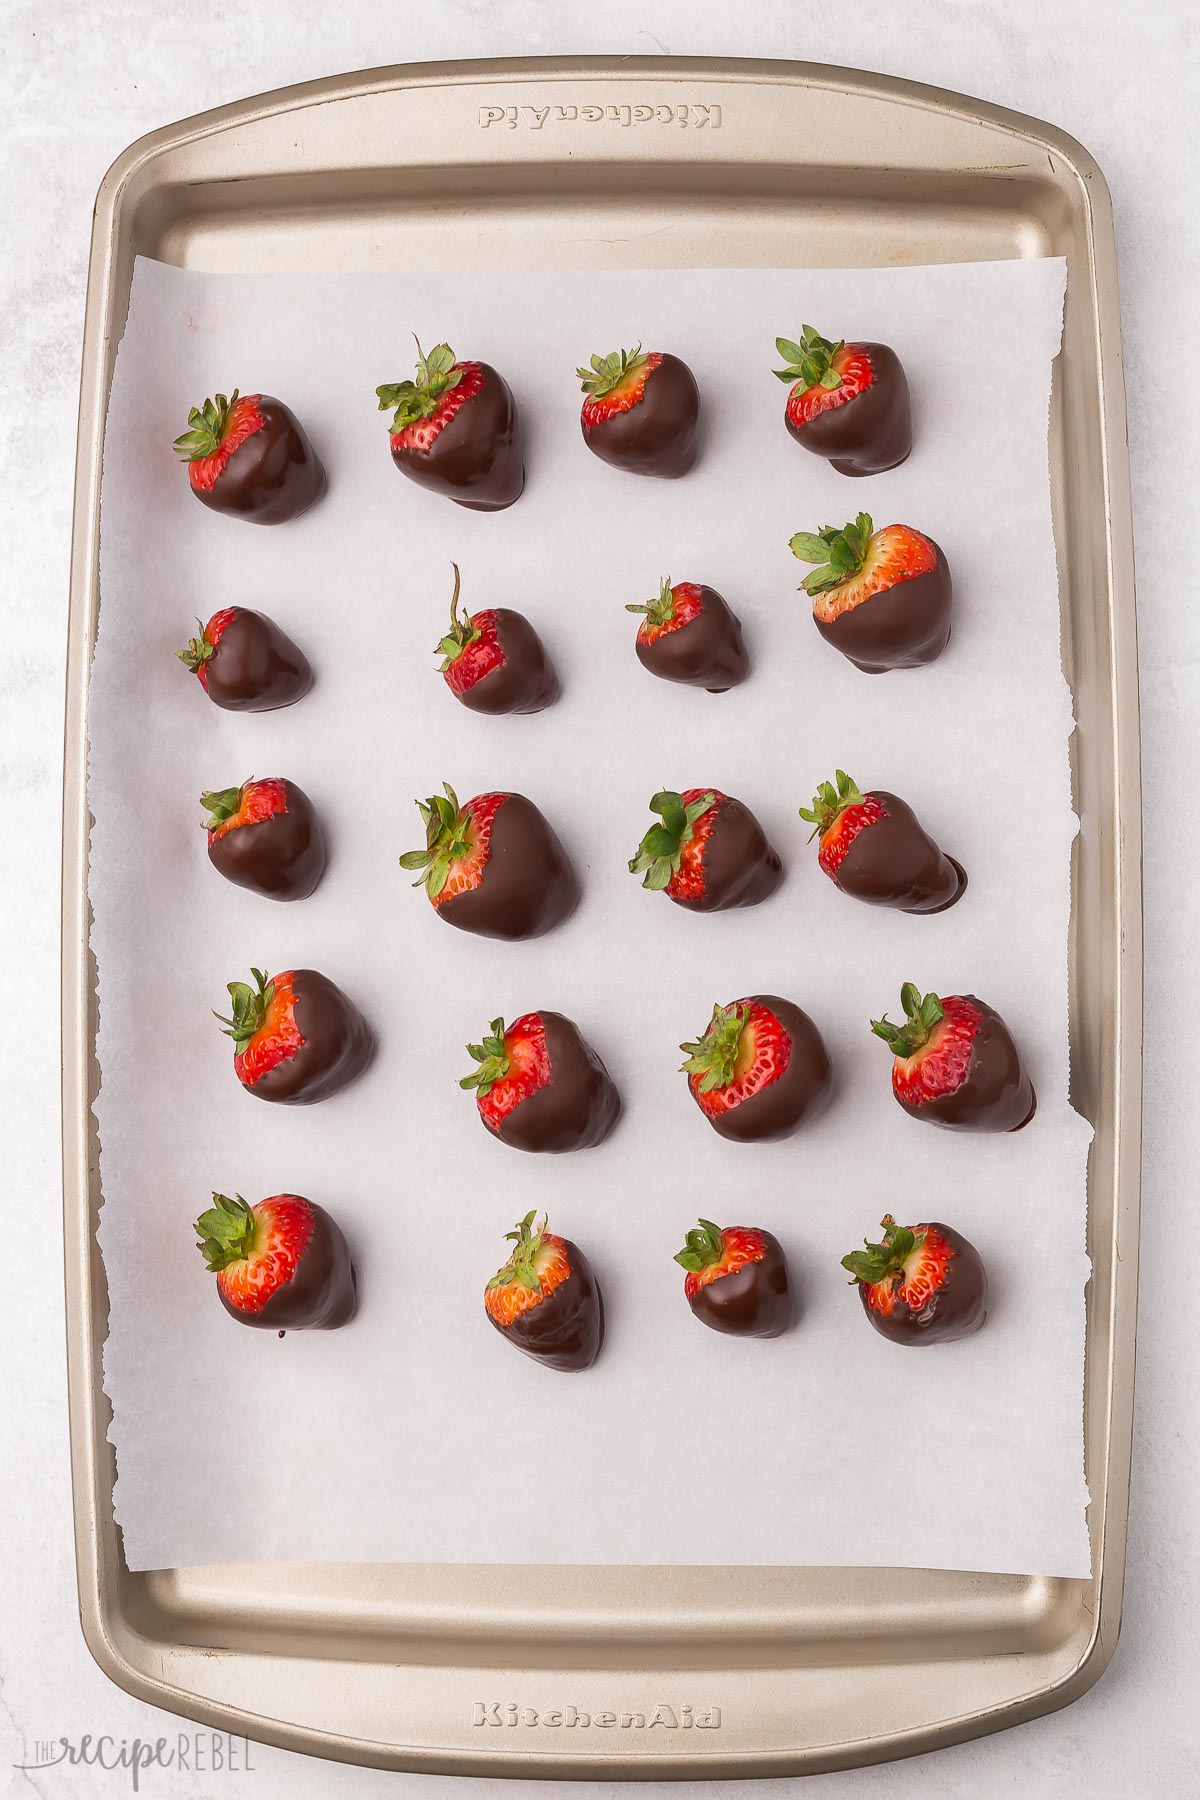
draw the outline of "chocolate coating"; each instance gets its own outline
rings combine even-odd
[[[912,913],[938,913],[955,904],[967,886],[967,877],[960,864],[944,854],[924,830],[912,809],[899,797],[883,790],[873,790],[873,795],[885,806],[888,816],[862,829],[851,843],[833,878],[842,891],[870,904],[887,906]]]
[[[513,395],[503,377],[487,363],[477,363],[483,377],[482,389],[465,402],[440,431],[428,450],[392,448],[392,458],[397,468],[420,486],[472,510],[488,512],[506,509],[522,495],[525,478],[520,429]]]
[[[875,594],[828,623],[813,615],[819,633],[860,669],[869,673],[924,666],[934,661],[945,650],[950,637],[953,590],[950,573],[941,549],[934,543],[937,560],[933,568]]]
[[[558,675],[536,630],[524,615],[508,609],[495,609],[497,641],[505,659],[502,663],[456,697],[468,709],[484,715],[529,714],[543,710],[558,698],[561,690]]]
[[[868,353],[875,375],[874,381],[854,398],[797,426],[785,412],[785,422],[790,435],[805,448],[828,460],[836,471],[853,477],[879,473],[904,463],[912,449],[910,394],[905,373],[897,355],[885,344],[867,343],[861,346]]]
[[[955,1253],[948,1267],[944,1282],[923,1307],[914,1313],[903,1300],[897,1300],[888,1316],[871,1309],[865,1284],[859,1283],[861,1304],[875,1330],[893,1342],[917,1346],[937,1341],[946,1342],[965,1337],[982,1327],[987,1317],[988,1285],[983,1262],[973,1245],[953,1229],[941,1223],[929,1222],[930,1228],[941,1235]]]
[[[733,1142],[762,1142],[783,1139],[825,1110],[833,1091],[832,1065],[819,1030],[810,1017],[795,1004],[777,996],[761,994],[747,997],[770,1010],[779,1020],[791,1039],[791,1052],[787,1068],[775,1081],[724,1113],[706,1118],[718,1135]]]
[[[588,428],[580,422],[587,447],[604,462],[631,473],[672,479],[689,473],[698,457],[699,392],[694,376],[686,364],[667,352],[658,366],[647,378],[641,399],[626,412],[618,413]]]
[[[588,1044],[573,1021],[556,1012],[541,1011],[551,1072],[550,1082],[524,1099],[502,1120],[497,1135],[506,1145],[532,1153],[561,1153],[597,1145],[609,1135],[621,1113],[621,1098],[599,1055]]]
[[[736,1271],[722,1275],[696,1291],[689,1301],[692,1312],[702,1323],[723,1334],[769,1338],[779,1337],[792,1322],[794,1303],[786,1258],[781,1245],[771,1233],[756,1227],[766,1249],[763,1258]]]
[[[505,1326],[487,1314],[494,1328],[517,1349],[547,1367],[568,1372],[584,1370],[594,1364],[603,1343],[604,1315],[601,1290],[586,1255],[571,1240],[563,1240],[571,1271],[550,1296]]]
[[[314,1219],[312,1235],[291,1279],[275,1291],[258,1313],[249,1313],[230,1304],[218,1283],[218,1294],[226,1311],[241,1323],[256,1328],[277,1330],[336,1329],[351,1321],[357,1307],[356,1277],[347,1241],[336,1221],[322,1207],[310,1201]]]
[[[439,917],[460,929],[491,938],[513,941],[542,935],[560,923],[574,910],[580,896],[577,879],[560,840],[540,810],[522,794],[510,793],[494,817],[489,842],[489,854],[478,886],[439,905]]]
[[[677,904],[691,911],[710,912],[757,904],[770,896],[782,882],[782,863],[754,814],[740,800],[727,796],[720,804],[717,818],[702,855],[703,892],[697,899],[669,897]]]
[[[208,492],[193,487],[194,496],[212,510],[264,525],[279,524],[302,514],[325,494],[326,473],[298,419],[285,404],[269,395],[259,396],[259,410],[265,423],[233,452]]]
[[[648,672],[672,682],[704,688],[713,693],[725,692],[745,679],[751,664],[744,644],[741,622],[718,591],[701,584],[701,610],[691,621],[658,637],[651,644],[635,639],[637,659]]]
[[[966,1077],[955,1091],[914,1106],[895,1096],[907,1114],[950,1130],[1003,1132],[1019,1130],[1031,1120],[1036,1109],[1036,1096],[1017,1047],[1003,1018],[992,1008],[972,994],[962,996],[980,1009],[984,1017],[972,1042]]]
[[[252,609],[237,607],[205,665],[208,697],[219,707],[233,711],[268,711],[291,705],[303,697],[313,685],[313,671],[304,654],[269,617]]]
[[[293,971],[295,1025],[304,1041],[294,1056],[279,1062],[246,1091],[262,1099],[286,1105],[313,1104],[340,1091],[364,1071],[372,1059],[375,1046],[372,1031],[352,1001],[328,977],[308,968]]]
[[[209,862],[231,883],[273,899],[285,901],[302,899],[313,893],[325,868],[326,846],[320,822],[309,798],[294,784],[285,780],[287,809],[262,821],[236,826],[208,845]]]

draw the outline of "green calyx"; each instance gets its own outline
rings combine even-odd
[[[514,1230],[506,1234],[506,1241],[512,1242],[514,1247],[505,1264],[486,1284],[488,1290],[515,1283],[533,1291],[540,1291],[540,1277],[537,1270],[536,1261],[543,1244],[548,1220],[543,1216],[537,1230],[533,1229],[537,1214],[530,1211]]]
[[[240,809],[245,788],[251,784],[247,783],[242,786],[219,791],[206,792],[200,796],[200,804],[210,814],[203,827],[210,832],[217,830],[225,821],[234,816]]]
[[[871,516],[861,512],[853,522],[840,529],[825,526],[817,533],[797,533],[789,541],[792,552],[800,561],[819,565],[803,579],[802,588],[812,597],[836,587],[859,572],[866,558],[873,527]]]
[[[864,797],[853,780],[841,769],[834,772],[836,785],[827,781],[820,784],[811,807],[798,809],[800,817],[814,826],[808,841],[829,830],[843,811],[862,802]]]
[[[495,1084],[508,1074],[510,1065],[505,1043],[505,1026],[502,1017],[491,1021],[488,1033],[481,1043],[467,1045],[468,1053],[478,1065],[475,1071],[460,1079],[459,1086],[465,1090],[474,1090],[479,1098],[486,1098]]]
[[[743,1002],[726,1007],[715,1005],[709,1025],[701,1040],[679,1046],[688,1056],[681,1070],[690,1076],[701,1076],[696,1092],[705,1094],[730,1085],[734,1079],[741,1053],[743,1032],[750,1016],[749,1004]]]
[[[890,1214],[886,1214],[881,1222],[883,1241],[876,1244],[864,1239],[865,1250],[852,1252],[841,1259],[841,1266],[849,1272],[856,1282],[872,1285],[903,1272],[906,1261],[922,1239],[910,1229],[898,1227]]]
[[[594,354],[590,359],[590,368],[577,368],[577,374],[580,378],[583,392],[594,398],[602,398],[619,387],[629,373],[644,364],[647,359],[647,353],[643,352],[640,343],[631,351],[620,350],[603,357]]]
[[[202,665],[214,654],[216,646],[208,639],[204,622],[197,618],[199,636],[189,640],[185,648],[175,653],[178,659],[194,673],[198,672]]]
[[[449,345],[441,343],[426,356],[414,334],[418,355],[416,379],[376,387],[379,411],[395,410],[389,430],[396,433],[424,418],[432,416],[445,393],[457,386],[464,372],[455,366],[455,356]]]
[[[829,390],[836,390],[842,383],[842,378],[832,366],[834,358],[844,347],[844,340],[832,343],[825,339],[811,326],[803,325],[800,343],[782,338],[776,338],[776,348],[788,366],[774,371],[777,378],[793,386],[800,382],[806,390],[819,385]]]
[[[649,802],[650,810],[660,815],[661,824],[654,826],[646,833],[635,856],[628,864],[631,873],[643,875],[643,887],[656,891],[664,889],[679,870],[683,849],[690,839],[695,822],[714,804],[716,795],[709,791],[685,806],[681,794],[671,791],[659,791]]]
[[[239,982],[227,983],[233,1016],[227,1017],[213,1011],[225,1034],[234,1039],[235,1053],[241,1051],[262,1026],[274,995],[274,987],[261,970],[251,969],[256,986]]]
[[[469,809],[460,809],[454,789],[444,782],[444,795],[416,802],[426,829],[426,849],[404,853],[399,860],[401,868],[418,873],[413,886],[425,886],[431,900],[437,898],[446,886],[453,864],[468,854],[472,844],[473,818]]]
[[[442,656],[441,672],[445,672],[470,644],[482,635],[474,626],[469,617],[460,618],[457,610],[460,593],[461,581],[458,565],[453,562],[454,584],[450,613],[450,631],[440,639],[434,654]]]
[[[202,408],[191,408],[188,417],[189,430],[175,439],[172,446],[175,452],[188,462],[200,460],[218,451],[228,428],[229,417],[238,398],[236,387],[229,397],[219,393],[212,399],[206,398]]]
[[[635,614],[644,614],[651,626],[660,627],[668,623],[674,618],[675,612],[674,594],[670,577],[661,579],[659,594],[655,599],[645,605],[627,604],[625,610]]]
[[[197,1246],[204,1255],[208,1269],[215,1273],[238,1261],[244,1260],[252,1254],[257,1236],[257,1224],[252,1209],[239,1195],[233,1198],[214,1192],[212,1208],[201,1215],[193,1227],[198,1239]]]
[[[674,1255],[674,1260],[689,1273],[696,1273],[721,1261],[724,1253],[724,1241],[721,1229],[710,1221],[699,1219],[699,1227],[687,1231],[684,1249]]]
[[[909,1058],[925,1046],[934,1028],[943,1019],[943,1008],[939,998],[934,992],[923,996],[914,984],[907,983],[902,986],[900,998],[905,1017],[904,1025],[894,1025],[886,1018],[871,1021],[871,1030],[890,1046],[897,1058]]]

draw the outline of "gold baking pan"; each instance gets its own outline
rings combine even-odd
[[[1086,151],[1054,128],[956,94],[842,69],[779,62],[590,58],[419,65],[331,79],[228,106],[144,137],[115,163],[98,194],[87,301],[72,556],[64,834],[63,967],[64,1167],[71,1432],[80,1601],[84,1634],[102,1669],[132,1694],[212,1726],[314,1754],[395,1768],[498,1775],[630,1778],[772,1775],[866,1764],[982,1734],[1070,1702],[1104,1671],[1119,1629],[1128,1501],[1138,1242],[1141,1076],[1141,936],[1138,705],[1129,481],[1113,227],[1106,183]],[[112,1514],[113,1459],[100,1369],[108,1300],[95,1232],[100,1196],[93,1122],[95,990],[88,946],[87,679],[97,622],[100,467],[108,394],[136,253],[207,271],[873,265],[1064,255],[1069,265],[1063,352],[1056,367],[1050,438],[1065,663],[1079,723],[1072,747],[1077,812],[1071,952],[1072,1098],[1096,1128],[1089,1166],[1086,1447],[1094,1576],[1089,1581],[859,1568],[526,1568],[516,1603],[504,1568],[384,1565],[197,1567],[131,1575]]]

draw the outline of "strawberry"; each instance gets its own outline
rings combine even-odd
[[[581,427],[585,443],[594,454],[613,467],[640,474],[666,478],[682,477],[693,468],[698,454],[699,390],[689,367],[670,353],[645,353],[638,344],[635,350],[590,357],[591,367],[577,369],[585,396],[581,411]]]
[[[457,564],[452,564],[454,579],[449,631],[440,641],[434,654],[442,656],[441,672],[450,691],[469,709],[485,715],[539,712],[556,700],[560,691],[558,678],[537,632],[524,615],[507,609],[488,609],[466,617],[459,617],[460,574]]]
[[[757,904],[776,890],[782,878],[782,864],[754,814],[742,802],[713,789],[693,788],[680,793],[666,789],[652,796],[649,809],[659,815],[661,822],[649,828],[629,865],[630,873],[643,875],[642,887],[664,892],[671,901],[692,911],[707,912]]]
[[[775,345],[788,366],[774,372],[789,388],[784,421],[791,436],[805,448],[829,460],[834,469],[851,476],[875,474],[899,465],[910,455],[912,444],[911,411],[907,378],[898,357],[888,346],[876,343],[831,343],[805,324],[799,344],[779,337]]]
[[[418,874],[413,886],[423,886],[439,917],[458,928],[483,936],[511,941],[542,935],[564,920],[578,903],[578,884],[563,846],[540,810],[521,794],[491,792],[479,795],[460,806],[453,788],[444,783],[444,793],[417,804],[426,829],[426,848],[401,855],[400,866]]]
[[[645,605],[627,604],[626,611],[643,615],[634,647],[642,667],[663,679],[721,694],[744,680],[750,669],[740,621],[716,589],[690,582],[672,584],[669,578],[662,579],[658,597]]]
[[[504,1143],[529,1152],[559,1153],[597,1145],[610,1133],[620,1113],[620,1097],[604,1065],[572,1021],[552,1011],[525,1014],[507,1029],[502,1019],[494,1019],[482,1043],[467,1046],[477,1068],[459,1082],[462,1089],[474,1092],[481,1122]]]
[[[827,526],[818,533],[796,533],[789,544],[798,560],[819,565],[807,575],[801,587],[813,598],[813,617],[819,633],[864,672],[920,667],[937,659],[950,639],[953,587],[945,557],[933,541],[906,525],[890,525],[875,532],[870,514],[861,513],[841,530]]]
[[[214,867],[230,882],[265,896],[285,901],[304,898],[313,892],[323,873],[326,857],[324,834],[310,799],[293,783],[280,779],[253,779],[235,788],[205,793],[200,800],[209,813],[206,825],[209,858]]]
[[[200,1216],[194,1226],[208,1269],[216,1274],[217,1293],[230,1316],[251,1327],[277,1329],[282,1338],[286,1329],[335,1329],[349,1322],[356,1309],[356,1278],[347,1241],[333,1217],[314,1202],[293,1194],[274,1195],[249,1207],[240,1195],[233,1198],[214,1192],[212,1208]]]
[[[911,808],[897,796],[881,789],[863,794],[849,776],[838,769],[834,783],[822,782],[810,809],[800,808],[800,817],[813,824],[811,836],[819,838],[818,865],[842,891],[868,903],[892,907],[911,913],[936,913],[954,905],[968,885],[965,872],[956,860],[944,854],[925,831]]]
[[[700,1041],[682,1044],[688,1058],[684,1065],[693,1099],[718,1134],[734,1142],[768,1141],[790,1136],[801,1124],[824,1110],[832,1091],[832,1068],[822,1037],[810,1017],[792,1003],[773,995],[755,995],[715,1009]]]
[[[973,995],[940,997],[933,993],[924,995],[910,982],[900,989],[905,1022],[897,1027],[885,1019],[872,1021],[872,1031],[886,1042],[894,1055],[892,1082],[894,1098],[909,1115],[949,1129],[968,1131],[1017,1131],[1030,1122],[1037,1106],[1034,1091],[1008,1026],[993,1008]]]
[[[473,510],[490,512],[505,509],[519,499],[525,480],[519,423],[511,390],[496,370],[481,361],[458,361],[448,344],[438,344],[426,357],[417,341],[418,361],[415,379],[377,387],[379,411],[391,411],[390,446],[394,465],[413,482]]]
[[[195,674],[211,701],[226,711],[269,711],[295,703],[309,691],[314,677],[303,652],[267,616],[247,608],[226,607],[214,614],[205,626],[197,621],[201,634],[176,655]]]
[[[369,1027],[351,1000],[324,975],[309,969],[288,970],[271,978],[254,969],[255,986],[238,982],[227,984],[233,1010],[230,1017],[215,1015],[234,1044],[234,1068],[240,1083],[259,1098],[284,1104],[310,1104],[336,1093],[362,1073],[371,1060],[375,1044]]]
[[[588,1368],[596,1359],[602,1343],[604,1322],[602,1294],[585,1253],[569,1240],[548,1233],[545,1218],[535,1227],[535,1213],[531,1212],[506,1237],[514,1246],[505,1264],[486,1284],[484,1299],[488,1318],[503,1337],[526,1355],[555,1370],[576,1371]]]
[[[210,509],[254,522],[273,525],[298,516],[324,495],[326,474],[299,420],[281,401],[262,394],[240,396],[236,388],[230,397],[220,394],[189,412],[188,430],[175,440],[173,450],[186,461],[191,492]]]
[[[957,1232],[940,1222],[899,1228],[890,1214],[882,1219],[883,1242],[865,1241],[865,1249],[842,1257],[842,1264],[857,1284],[864,1312],[877,1331],[898,1344],[916,1345],[965,1337],[981,1328],[987,1317],[988,1282],[979,1251]]]
[[[687,1235],[684,1249],[673,1258],[687,1272],[683,1290],[694,1315],[709,1328],[724,1334],[771,1338],[781,1335],[792,1321],[793,1301],[786,1257],[777,1239],[767,1230],[741,1226],[719,1227],[703,1218]]]

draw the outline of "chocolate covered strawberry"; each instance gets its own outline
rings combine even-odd
[[[325,867],[326,851],[323,830],[310,800],[295,784],[282,778],[252,779],[239,787],[202,794],[201,803],[209,815],[205,823],[210,863],[230,882],[264,896],[285,901],[306,898],[316,888]]]
[[[694,1315],[706,1326],[723,1334],[769,1338],[779,1337],[788,1327],[793,1317],[793,1300],[786,1257],[776,1237],[761,1228],[733,1226],[723,1228],[703,1219],[686,1235],[685,1248],[673,1258],[686,1272],[684,1292]]]
[[[311,969],[288,970],[270,978],[255,968],[254,985],[238,982],[228,984],[232,1015],[215,1015],[234,1045],[234,1071],[247,1091],[265,1100],[283,1104],[311,1104],[331,1096],[354,1080],[369,1064],[375,1047],[372,1032],[354,1003],[330,979]]]
[[[482,361],[458,361],[448,344],[438,344],[426,357],[417,341],[416,378],[376,388],[380,411],[391,411],[390,446],[395,467],[418,485],[472,510],[490,512],[505,509],[519,499],[525,480],[521,436],[515,403],[508,385],[496,370]]]
[[[744,680],[750,669],[740,621],[716,589],[690,582],[672,584],[668,577],[661,581],[658,598],[644,605],[627,604],[626,611],[643,615],[634,647],[642,667],[663,679],[721,694]]]
[[[501,1142],[528,1152],[560,1153],[597,1145],[610,1133],[620,1113],[620,1096],[602,1061],[571,1020],[556,1012],[542,1011],[525,1014],[507,1028],[502,1019],[494,1019],[482,1043],[467,1046],[477,1068],[459,1082],[462,1088],[474,1092],[481,1121]]]
[[[452,564],[454,579],[449,631],[440,641],[434,654],[442,656],[441,672],[449,689],[467,709],[487,715],[539,713],[560,695],[559,679],[537,632],[523,614],[499,607],[460,617],[458,607],[461,583],[457,564]]]
[[[589,368],[578,368],[585,397],[581,411],[581,427],[585,443],[598,458],[617,468],[644,475],[672,478],[688,474],[698,456],[699,392],[694,376],[685,363],[669,353],[643,352],[639,344],[634,350],[591,356]]]
[[[874,342],[831,343],[806,324],[799,343],[778,337],[775,347],[788,365],[774,373],[789,386],[784,419],[790,435],[805,448],[828,460],[834,469],[849,476],[872,475],[897,466],[907,458],[912,448],[911,410],[907,378],[898,357],[888,346]]]
[[[757,904],[776,890],[782,878],[782,864],[754,814],[742,802],[715,789],[694,788],[680,793],[664,790],[650,798],[650,810],[660,816],[660,823],[650,828],[628,866],[632,873],[643,875],[642,887],[663,891],[676,904],[701,913]]]
[[[912,913],[939,913],[956,903],[968,884],[963,866],[940,850],[905,801],[885,790],[861,792],[845,771],[837,770],[834,783],[822,782],[810,808],[799,808],[799,816],[814,825],[811,837],[819,838],[818,864],[842,891],[870,904],[886,906]]]
[[[772,995],[754,995],[714,1009],[702,1038],[680,1046],[688,1055],[683,1067],[695,1102],[718,1135],[735,1142],[772,1141],[788,1136],[825,1110],[833,1088],[832,1067],[823,1039],[811,1018],[793,1003]]]
[[[542,935],[564,920],[578,903],[578,883],[563,846],[540,810],[522,794],[495,792],[481,794],[460,806],[453,788],[444,783],[444,794],[417,803],[426,831],[426,848],[401,855],[400,866],[418,874],[413,886],[423,886],[439,917],[460,929],[491,938],[518,940]]]
[[[204,625],[199,622],[201,634],[176,655],[194,674],[212,702],[225,711],[267,711],[289,706],[306,695],[313,683],[313,672],[303,652],[269,617],[251,609],[235,606],[221,609]]]
[[[226,1311],[246,1326],[278,1330],[335,1329],[349,1322],[356,1309],[356,1279],[348,1244],[337,1222],[322,1207],[298,1195],[276,1194],[250,1207],[242,1198],[213,1193],[213,1207],[199,1217],[194,1226],[207,1266],[215,1275],[219,1298]]]
[[[284,522],[301,514],[324,495],[326,474],[299,420],[283,402],[263,394],[240,395],[236,388],[230,397],[219,394],[188,413],[188,430],[174,441],[174,451],[185,460],[192,493],[207,507],[245,520],[269,525]]]
[[[865,1241],[865,1248],[842,1257],[842,1265],[857,1283],[863,1309],[874,1328],[895,1343],[912,1345],[949,1341],[972,1334],[986,1322],[988,1294],[987,1276],[977,1249],[958,1233],[940,1222],[899,1228],[890,1214],[882,1219],[883,1242]]]
[[[954,1130],[1004,1132],[1019,1130],[1031,1120],[1036,1109],[1036,1096],[1010,1031],[996,1010],[973,995],[923,995],[911,982],[900,989],[904,1023],[896,1026],[885,1017],[872,1022],[871,1028],[893,1051],[892,1087],[895,1099],[910,1116]]]
[[[488,1319],[505,1340],[526,1355],[552,1369],[569,1372],[586,1369],[595,1361],[603,1341],[604,1319],[602,1293],[586,1256],[572,1241],[548,1233],[545,1218],[535,1225],[536,1215],[531,1211],[506,1238],[514,1246],[507,1260],[486,1285],[484,1299]]]
[[[818,533],[797,533],[789,542],[798,560],[817,564],[801,585],[813,601],[813,619],[821,635],[865,673],[924,666],[939,657],[950,639],[953,590],[945,555],[932,540],[907,525],[895,524],[874,531],[871,516],[861,513],[841,530],[827,526]]]

